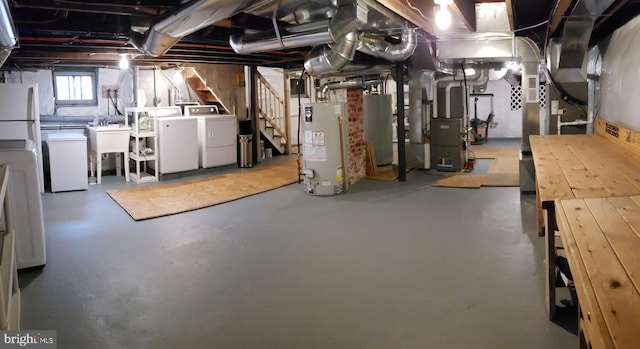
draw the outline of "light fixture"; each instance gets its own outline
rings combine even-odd
[[[122,53],[120,55],[119,67],[121,70],[125,70],[129,68],[129,61],[126,54]]]
[[[514,61],[509,61],[505,63],[505,67],[514,72],[516,72],[520,70],[520,65],[518,62]]]
[[[464,74],[467,76],[474,76],[476,74],[476,70],[472,68],[465,68],[464,70]]]
[[[174,79],[178,82],[182,82],[184,81],[184,77],[183,74],[184,68],[178,66],[178,67],[175,68]]]
[[[434,0],[435,4],[440,6],[440,7],[436,14],[435,18],[436,26],[440,29],[447,29],[451,24],[451,15],[448,10],[447,6],[452,4],[453,0]]]

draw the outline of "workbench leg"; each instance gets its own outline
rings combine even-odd
[[[555,319],[556,305],[556,272],[555,237],[556,222],[555,215],[555,207],[550,207],[545,210],[547,214],[547,220],[545,244],[546,245],[545,254],[545,263],[547,267],[547,277],[545,281],[546,291],[546,297],[548,315],[550,320]]]
[[[539,236],[544,236],[545,234],[545,230],[542,205],[539,194],[538,186],[537,185],[537,180],[536,182],[536,204],[537,218],[537,222],[538,232]]]

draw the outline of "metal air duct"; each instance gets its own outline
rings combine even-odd
[[[3,0],[0,4],[0,66],[2,66],[11,53],[13,49],[17,46],[17,37],[16,32],[11,16],[7,2],[7,0]]]
[[[363,37],[358,46],[357,50],[366,54],[393,62],[403,61],[410,57],[414,52],[417,46],[417,36],[414,30],[406,29],[402,33],[401,38],[401,42],[397,44],[392,44],[384,40],[367,37]]]
[[[357,5],[346,5],[340,7],[330,21],[323,21],[287,27],[282,29],[277,28],[264,34],[248,35],[237,37],[232,36],[229,43],[236,53],[243,54],[247,54],[261,52],[266,52],[278,49],[294,48],[308,46],[313,46],[336,42],[342,39],[348,33],[358,29],[359,25],[364,22],[358,20],[357,15]]]
[[[325,74],[339,71],[350,62],[353,60],[359,40],[357,31],[352,31],[346,35],[334,45],[329,45],[319,46],[313,49],[305,60],[304,65],[306,72],[312,76],[316,77]]]
[[[584,59],[587,53],[589,41],[593,28],[595,18],[599,17],[607,8],[613,4],[614,0],[579,0],[565,22],[561,42],[562,48],[560,54],[558,67],[561,69],[578,69],[582,68]]]
[[[318,92],[317,99],[320,101],[328,101],[328,93],[330,90],[334,90],[356,88],[364,88],[381,83],[380,76],[376,76],[371,78],[358,78],[348,79],[340,81],[336,81],[328,82],[324,84],[317,90]]]
[[[160,56],[167,52],[170,48],[185,36],[195,32],[214,23],[232,16],[254,1],[246,0],[197,0],[191,2],[154,24],[143,34],[136,32],[132,32],[130,39],[131,44],[144,54],[155,56]]]
[[[239,54],[246,54],[270,51],[285,48],[293,48],[307,46],[312,46],[329,43],[333,41],[329,28],[329,23],[326,21],[319,25],[316,22],[312,27],[307,24],[283,28],[284,35],[276,36],[273,30],[266,35],[262,33],[254,35],[247,35],[239,37],[233,36],[230,37],[230,45],[235,52]]]

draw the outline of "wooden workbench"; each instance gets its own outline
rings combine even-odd
[[[550,318],[555,317],[555,291],[556,277],[554,260],[555,256],[555,244],[553,231],[556,227],[555,200],[562,199],[610,197],[640,195],[640,157],[639,152],[640,134],[600,120],[596,125],[597,135],[565,135],[531,136],[530,141],[535,165],[538,226],[539,235],[544,235],[545,231],[551,232],[546,239],[546,260],[547,267],[546,290],[547,308]]]
[[[580,305],[580,315],[579,323],[581,348],[639,348],[640,342],[640,196],[557,200],[555,204],[557,221],[578,296]]]

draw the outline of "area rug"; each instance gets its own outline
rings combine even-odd
[[[135,188],[111,190],[107,192],[133,219],[137,221],[185,212],[220,204],[271,190],[294,183],[298,180],[297,160],[293,160],[277,164],[257,167],[248,169],[240,169],[236,172],[200,179],[168,184],[164,184]]]
[[[464,173],[444,176],[435,182],[433,186],[464,188],[477,188],[481,186],[490,187],[519,187],[519,157],[520,149],[516,147],[495,147],[480,146],[471,148],[474,154],[476,159],[494,159],[493,163],[485,175],[475,175]]]

